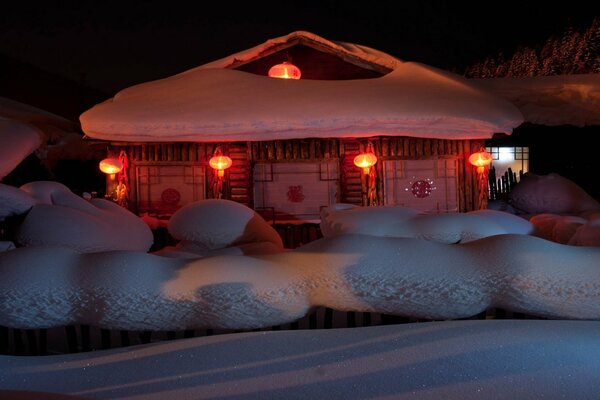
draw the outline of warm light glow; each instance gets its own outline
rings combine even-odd
[[[232,160],[230,157],[221,155],[216,155],[218,156],[213,156],[209,161],[209,165],[214,169],[218,171],[218,176],[223,177],[224,175],[224,170],[232,166]]]
[[[514,148],[510,147],[499,147],[499,161],[514,161],[515,158],[514,153]]]
[[[369,174],[370,167],[371,167],[376,164],[377,160],[377,156],[373,153],[367,152],[369,153],[362,153],[358,155],[354,158],[354,164],[358,167],[363,169],[364,174]]]
[[[489,165],[492,161],[492,157],[491,154],[482,149],[481,151],[472,154],[468,159],[471,164],[477,167],[477,172],[481,174],[485,172],[485,167]]]
[[[273,78],[292,79],[300,79],[301,75],[301,72],[299,68],[292,64],[287,62],[283,62],[283,63],[275,65],[276,66],[271,67],[268,73],[268,76]]]
[[[111,158],[106,158],[99,163],[99,167],[102,172],[106,174],[114,174],[118,173],[123,169],[123,165],[122,162],[117,159]]]

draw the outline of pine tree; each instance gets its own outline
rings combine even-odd
[[[596,17],[589,28],[582,32],[576,31],[571,27],[567,29],[561,37],[550,37],[538,50],[527,47],[519,47],[511,57],[506,58],[500,53],[496,59],[489,56],[482,62],[477,63],[466,69],[465,75],[473,77],[530,76],[587,73],[600,73],[600,18]]]

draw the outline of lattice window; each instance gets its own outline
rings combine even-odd
[[[458,212],[458,200],[457,159],[439,159],[437,160],[387,160],[383,162],[384,176],[383,175],[385,204],[401,206],[414,208],[427,213]]]
[[[269,221],[276,223],[292,223],[319,222],[320,209],[336,202],[339,184],[339,169],[337,160],[328,162],[274,163],[259,163],[254,166],[253,172],[255,209],[259,212]]]
[[[492,165],[495,169],[496,177],[502,177],[510,168],[518,177],[519,171],[528,172],[529,162],[529,147],[487,147],[486,150],[492,155],[493,159]]]
[[[191,202],[205,198],[205,181],[204,170],[201,166],[189,164],[171,165],[153,165],[136,165],[136,193],[138,213],[147,213],[161,217],[166,217],[171,215],[181,207]]]

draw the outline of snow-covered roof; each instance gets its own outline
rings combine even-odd
[[[498,132],[509,133],[522,122],[522,115],[512,104],[475,86],[460,76],[418,63],[404,62],[386,54],[363,46],[330,41],[306,32],[295,32],[239,53],[167,78],[134,86],[121,91],[111,99],[95,106],[80,116],[82,127],[88,137],[104,140],[154,142],[175,141],[242,141],[321,137],[365,137],[383,135],[457,139],[487,138]],[[391,69],[390,73],[379,78],[337,81],[329,80],[286,80],[270,78],[226,68],[234,64],[252,61],[269,49],[299,36],[365,62]]]
[[[484,89],[496,94],[510,101],[519,108],[527,122],[544,125],[572,125],[577,126],[600,125],[600,74],[583,74],[579,75],[566,75],[535,77],[519,77],[475,79],[471,81]]]
[[[310,32],[302,31],[296,31],[287,35],[272,39],[252,48],[244,50],[234,54],[212,62],[202,65],[197,68],[230,68],[253,61],[266,55],[297,43],[303,43],[315,47],[320,47],[347,57],[351,59],[353,58],[360,61],[375,64],[391,70],[395,69],[402,61],[388,54],[366,46],[350,43],[338,41],[330,41]]]

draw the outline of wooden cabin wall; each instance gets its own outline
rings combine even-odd
[[[454,158],[458,159],[459,212],[466,212],[487,207],[485,202],[480,204],[477,172],[475,168],[468,163],[469,156],[485,145],[483,140],[455,140],[427,139],[403,137],[375,137],[377,138],[344,140],[339,147],[345,150],[342,156],[342,173],[344,185],[342,191],[348,203],[359,204],[366,204],[367,182],[364,175],[353,164],[354,157],[361,152],[365,151],[368,143],[372,143],[376,156],[382,161],[396,159],[405,159],[409,160]],[[377,170],[377,190],[380,203],[384,193],[383,182],[383,162],[378,162],[375,166]]]
[[[457,158],[458,164],[459,210],[463,212],[484,208],[486,204],[477,204],[482,201],[479,196],[477,170],[468,163],[468,156],[485,145],[483,140],[453,140],[425,139],[402,137],[377,137],[368,139],[301,139],[252,142],[214,143],[181,143],[159,144],[149,143],[141,144],[113,145],[110,152],[116,156],[121,149],[127,152],[132,165],[138,162],[155,162],[192,163],[198,165],[205,165],[218,145],[225,154],[232,158],[233,164],[225,173],[225,183],[223,197],[253,207],[252,164],[256,162],[290,162],[340,159],[340,191],[338,201],[358,205],[366,204],[367,183],[364,175],[353,163],[354,157],[366,149],[368,142],[372,143],[376,154],[380,160],[403,159]],[[378,178],[377,187],[380,204],[383,197],[383,163],[379,161],[376,165]],[[206,194],[211,195],[213,175],[208,171],[206,178]],[[130,197],[131,208],[135,213],[135,190],[131,190]],[[135,175],[130,173],[131,188],[135,187]]]

